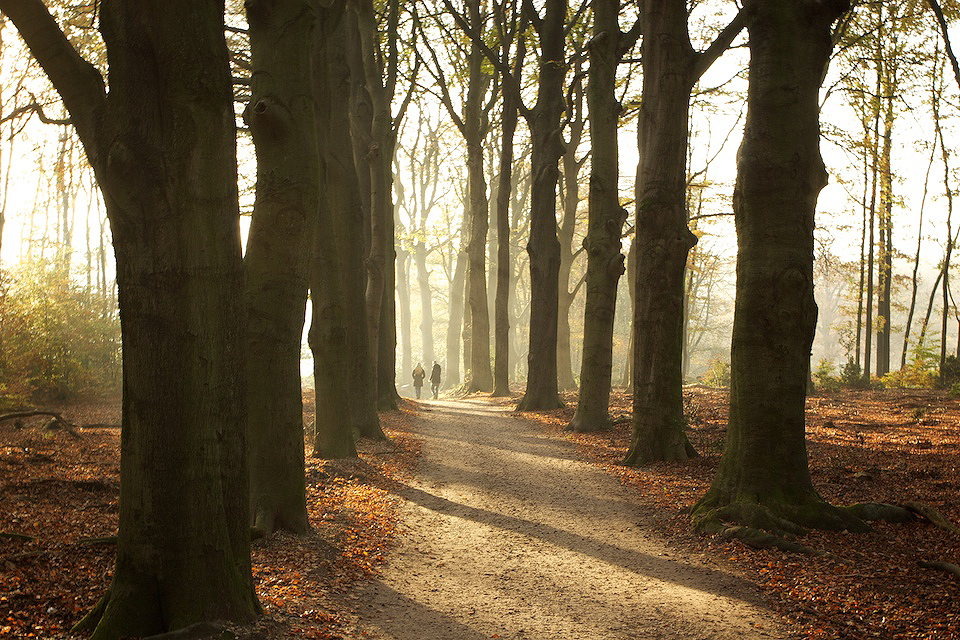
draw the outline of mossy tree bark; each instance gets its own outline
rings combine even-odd
[[[257,158],[257,189],[245,257],[245,298],[247,317],[248,421],[251,517],[255,527],[269,535],[276,527],[302,533],[309,528],[306,508],[300,352],[308,285],[307,268],[318,203],[317,151],[310,134],[314,128],[313,105],[303,97],[310,94],[311,80],[310,46],[315,18],[307,0],[258,0],[245,3],[251,48],[251,99],[243,115],[252,132]]]
[[[632,45],[635,37],[621,33],[618,20],[619,0],[593,0],[594,36],[589,46],[590,66],[587,89],[592,157],[589,191],[588,231],[584,243],[587,254],[587,263],[583,345],[579,397],[576,411],[567,428],[579,432],[596,431],[610,427],[608,411],[612,377],[613,334],[618,282],[624,271],[624,257],[621,252],[621,232],[627,213],[620,204],[618,186],[619,169],[617,132],[621,107],[615,95],[617,66],[624,49]]]
[[[681,0],[645,0],[641,12],[644,78],[638,137],[640,152],[637,186],[636,260],[633,337],[633,436],[625,464],[638,465],[661,460],[683,460],[697,455],[686,436],[682,402],[682,372],[684,277],[688,253],[697,241],[687,226],[686,189],[686,160],[690,93],[696,81],[742,29],[742,12],[703,53],[694,51],[688,33],[686,3]]]
[[[205,620],[251,621],[259,612],[250,571],[242,271],[231,82],[223,33],[224,2],[215,0],[158,2],[105,0],[100,3],[100,29],[108,52],[109,94],[98,71],[74,51],[41,0],[0,0],[0,8],[10,17],[64,100],[101,186],[114,237],[123,345],[123,387],[120,509],[116,567],[110,587],[98,606],[78,625],[98,640],[157,634]]]
[[[805,441],[805,397],[808,362],[818,313],[813,294],[814,216],[817,197],[827,178],[819,150],[819,89],[832,46],[830,26],[849,7],[846,0],[817,1],[794,0],[772,3],[755,0],[745,4],[751,54],[747,113],[743,140],[738,156],[738,178],[733,198],[739,247],[737,263],[737,290],[732,345],[731,402],[727,439],[721,462],[709,491],[693,509],[694,523],[707,529],[727,520],[774,532],[793,531],[803,527],[867,530],[863,521],[824,502],[813,488],[808,468]]]

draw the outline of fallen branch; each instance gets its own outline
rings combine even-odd
[[[43,430],[52,430],[58,428],[62,428],[75,438],[79,439],[82,436],[75,430],[78,426],[68,421],[59,413],[50,411],[38,410],[26,411],[16,412],[0,415],[0,421],[29,417],[40,416],[48,416],[53,419],[44,424]]]
[[[0,538],[12,539],[22,541],[31,541],[36,539],[35,537],[30,535],[13,532],[4,532],[0,531]]]
[[[924,568],[937,569],[948,572],[959,578],[960,578],[960,566],[944,562],[936,561],[918,561],[918,565]]]

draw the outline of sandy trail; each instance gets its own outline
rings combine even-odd
[[[557,639],[682,638],[786,638],[770,612],[758,604],[752,586],[735,577],[677,556],[658,537],[658,514],[637,505],[617,482],[596,468],[575,459],[572,446],[539,433],[534,426],[479,398],[456,401],[427,401],[417,428],[425,443],[418,477],[400,492],[404,502],[401,540],[381,578],[366,584],[356,596],[357,613],[379,637],[399,640]]]

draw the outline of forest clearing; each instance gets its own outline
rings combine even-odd
[[[685,510],[704,493],[719,459],[727,420],[727,391],[695,387],[683,394],[691,442],[704,456],[685,463],[661,463],[638,469],[618,465],[629,445],[629,423],[620,421],[609,433],[576,435],[562,431],[573,409],[498,416],[530,444],[540,437],[574,442],[578,456],[618,478],[637,506],[638,536],[664,538],[665,557],[727,575],[728,585],[748,586],[756,600],[773,611],[756,637],[832,638],[960,638],[960,579],[946,572],[918,565],[929,560],[956,564],[960,556],[960,536],[921,520],[903,524],[877,523],[869,535],[810,531],[801,542],[828,555],[815,556],[751,549],[739,542],[695,535]],[[402,497],[415,486],[425,423],[443,407],[464,407],[466,402],[406,403],[401,410],[380,415],[392,443],[360,443],[361,461],[323,461],[307,458],[308,504],[313,531],[303,536],[279,532],[253,543],[253,564],[257,593],[266,613],[254,627],[235,628],[238,637],[404,638],[400,630],[419,632],[407,617],[392,617],[389,601],[374,594],[393,553],[408,544]],[[119,430],[110,428],[43,431],[44,418],[16,427],[13,420],[0,421],[0,502],[11,507],[0,514],[0,637],[70,638],[67,631],[97,600],[112,574],[117,512]],[[807,400],[807,431],[811,473],[817,490],[831,503],[918,501],[935,508],[954,524],[960,520],[957,490],[960,479],[960,400],[939,392],[889,391],[828,394]],[[62,408],[65,417],[76,424],[116,422],[119,409],[113,402]],[[455,622],[474,634],[435,637],[569,637],[537,633],[527,622],[526,635],[497,630],[472,613]],[[572,536],[558,525],[539,534],[542,543]],[[610,413],[624,418],[629,397],[617,392]],[[504,591],[514,588],[502,565],[490,569]],[[474,460],[472,484],[486,486],[488,471]],[[450,619],[435,612],[426,618],[432,627]],[[493,512],[492,518],[522,518],[523,512]],[[659,637],[700,637],[696,623],[686,635]],[[485,423],[485,438],[500,429]],[[465,560],[433,558],[434,565]],[[474,395],[470,403],[494,404]],[[553,601],[554,594],[544,590],[543,601]]]

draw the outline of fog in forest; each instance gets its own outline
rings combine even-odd
[[[884,259],[890,268],[888,310],[871,314],[876,333],[889,326],[889,372],[913,361],[931,364],[945,339],[948,353],[957,352],[958,313],[950,277],[943,304],[944,256],[959,223],[952,212],[956,175],[956,87],[933,27],[898,34],[894,28],[877,42],[896,63],[889,72],[863,63],[864,52],[853,45],[836,51],[822,90],[822,148],[830,180],[818,203],[815,293],[820,312],[810,366],[838,377],[846,362],[864,363],[870,263],[877,296],[882,288]],[[8,355],[8,360],[30,370],[19,394],[40,388],[65,393],[107,382],[85,370],[108,362],[117,376],[119,340],[111,236],[96,183],[60,101],[9,25],[0,47],[0,190],[4,317],[4,344],[33,341],[33,348],[52,352]],[[443,366],[443,389],[457,388],[465,380],[464,265],[468,228],[467,145],[450,113],[462,113],[468,98],[463,53],[452,38],[453,24],[424,18],[421,28],[429,38],[418,63],[409,51],[401,62],[401,78],[393,108],[406,101],[392,164],[395,262],[396,384],[402,395],[412,395],[411,372],[416,364]],[[742,38],[697,84],[691,113],[687,195],[689,224],[699,241],[689,255],[686,283],[683,378],[686,383],[725,384],[734,306],[736,243],[731,201],[745,106],[747,53]],[[558,360],[560,389],[576,389],[582,354],[586,230],[590,168],[590,136],[582,60],[568,72],[557,220],[561,252]],[[521,389],[527,376],[531,289],[527,245],[530,229],[530,135],[521,119],[515,142],[510,202],[509,372],[511,383]],[[613,385],[626,388],[630,381],[632,239],[635,218],[636,120],[642,77],[637,60],[621,64],[618,96],[623,106],[620,129],[620,200],[627,212],[622,245],[628,270],[619,282],[613,343]],[[483,170],[489,226],[485,265],[491,344],[497,267],[495,209],[498,193],[502,90],[494,81],[482,86]],[[245,235],[254,198],[257,163],[243,117],[245,84],[239,82],[237,100],[242,227]],[[706,43],[729,16],[730,7],[712,1],[697,6],[693,37]],[[245,56],[244,18],[231,15],[230,43],[241,63]],[[863,89],[890,82],[897,100],[869,102]],[[309,317],[304,325],[303,371],[309,379],[313,361],[306,340]],[[903,61],[906,49],[925,59],[922,66]],[[572,48],[584,47],[585,32],[573,36]],[[250,74],[239,61],[234,72],[241,78]],[[40,323],[37,314],[61,320]]]

